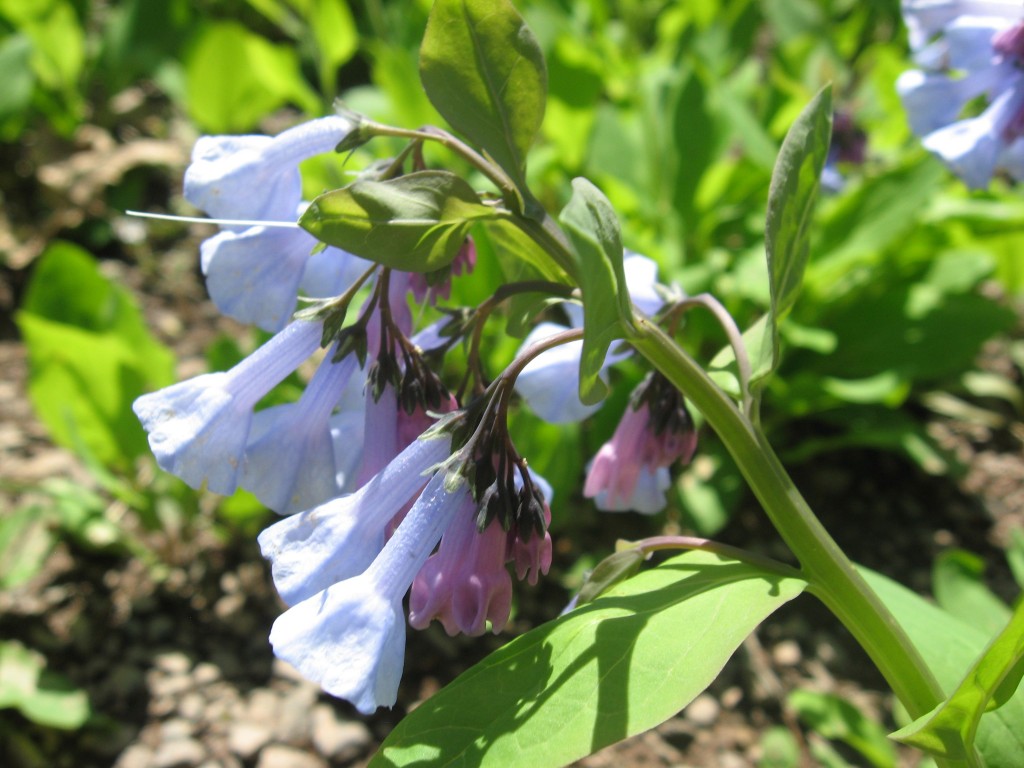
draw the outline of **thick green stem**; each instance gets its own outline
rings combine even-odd
[[[710,379],[700,366],[655,324],[640,316],[636,320],[637,335],[630,340],[634,347],[683,392],[702,413],[726,446],[772,522],[799,561],[810,584],[810,588],[843,623],[867,652],[912,717],[916,718],[932,710],[945,696],[918,652],[890,612],[864,580],[812,512],[763,436]]]

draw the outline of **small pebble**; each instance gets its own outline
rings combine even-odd
[[[152,750],[146,746],[141,744],[133,744],[123,751],[114,764],[113,768],[149,768],[153,763],[154,756]]]
[[[715,722],[720,712],[720,706],[717,700],[709,694],[701,694],[690,703],[685,710],[685,716],[691,721],[698,725],[704,726],[708,726]]]
[[[799,644],[793,640],[784,640],[775,645],[772,650],[772,657],[774,662],[780,666],[791,667],[796,665],[801,661],[802,653]]]
[[[327,763],[317,756],[292,747],[276,744],[272,744],[263,749],[256,764],[256,768],[327,768]]]
[[[344,762],[350,760],[366,751],[372,743],[372,735],[366,725],[357,721],[346,721],[339,719],[332,707],[327,704],[318,704],[312,711],[312,741],[318,752],[332,761]]]
[[[228,733],[228,747],[231,752],[246,761],[250,760],[271,741],[273,735],[270,729],[262,725],[243,722],[232,724]]]
[[[205,760],[207,756],[202,744],[190,738],[162,742],[157,748],[153,756],[151,768],[192,768]]]

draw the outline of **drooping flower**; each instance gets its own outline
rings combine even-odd
[[[584,487],[584,496],[595,499],[598,508],[607,511],[623,511],[632,510],[646,514],[654,514],[663,509],[667,502],[665,493],[671,485],[669,469],[676,461],[689,462],[696,448],[696,433],[681,394],[660,374],[652,374],[636,390],[611,439],[602,446],[590,465]]]
[[[566,423],[580,421],[595,413],[601,404],[585,406],[579,399],[579,368],[583,341],[572,341],[542,352],[523,369],[516,382],[517,389],[534,413],[550,423]],[[645,256],[627,252],[624,262],[626,281],[631,300],[643,313],[654,315],[664,304],[657,279],[657,264]],[[536,326],[520,346],[520,354],[532,345],[566,329],[563,325],[547,322]],[[582,308],[575,304],[565,303],[563,307],[569,317],[571,327],[579,328],[583,326]],[[609,366],[626,358],[629,354],[614,344],[606,358],[605,365]]]
[[[274,137],[259,135],[231,136],[203,136],[196,142],[184,181],[185,198],[214,219],[293,220],[301,195],[300,161],[331,151],[352,131],[353,123],[341,116],[330,116],[309,121],[289,129]]]
[[[383,469],[354,493],[340,497],[275,523],[260,534],[259,541],[263,555],[271,562],[274,583],[286,604],[293,605],[322,591],[331,585],[362,573],[374,560],[383,548],[388,524],[407,504],[416,498],[426,482],[424,474],[448,456],[450,440],[440,438],[417,440],[407,447]]]
[[[411,584],[454,517],[471,499],[467,484],[463,482],[449,490],[445,472],[438,472],[430,480],[394,534],[366,570],[358,575],[333,584],[294,605],[275,621],[270,636],[275,654],[293,665],[306,677],[319,683],[326,692],[350,701],[364,714],[371,714],[380,706],[392,706],[395,702],[404,661],[405,629],[402,601]]]
[[[430,299],[434,304],[438,298],[449,299],[451,291],[451,281],[454,276],[472,273],[475,267],[477,258],[475,242],[468,237],[453,261],[445,267],[432,273],[415,273],[410,276],[410,289],[416,301],[421,304]]]
[[[923,138],[924,146],[939,156],[972,189],[984,188],[996,172],[1002,171],[1020,181],[1024,176],[1024,6],[1014,0],[904,0],[903,11],[916,61],[922,69],[909,71],[900,76],[896,86],[908,114],[912,131]],[[975,116],[965,112],[977,98],[984,98],[985,108]]]
[[[404,641],[403,596],[411,590],[409,623],[421,628],[437,617],[449,632],[482,633],[488,621],[497,632],[507,623],[511,601],[511,580],[506,564],[513,561],[518,576],[534,580],[551,565],[551,544],[546,528],[551,516],[543,494],[551,491],[541,478],[533,476],[511,445],[504,420],[488,421],[495,412],[492,402],[485,397],[429,428],[354,494],[341,497],[278,522],[259,535],[262,552],[271,563],[275,585],[290,608],[276,622],[270,638],[276,653],[332,694],[348,699],[365,713],[394,703],[401,671]],[[492,396],[505,398],[510,391],[498,388]]]
[[[272,389],[310,357],[320,344],[322,328],[320,323],[297,321],[289,325],[251,355],[227,372],[205,374],[140,397],[132,407],[149,435],[150,446],[161,468],[179,477],[195,489],[205,484],[211,491],[223,494],[234,493],[243,464],[255,405]]]
[[[246,447],[240,484],[271,509],[281,514],[289,514],[312,507],[339,495],[346,479],[337,475],[330,417],[349,380],[358,369],[357,359],[351,354],[336,363],[331,360],[332,347],[297,402],[274,406],[255,414],[249,440]]]
[[[488,620],[495,634],[499,633],[507,622],[511,606],[512,581],[505,564],[508,535],[496,519],[481,533],[476,528],[476,506],[469,498],[443,536],[438,551],[429,558],[413,582],[410,600],[409,622],[414,628],[425,629],[434,618],[439,620],[448,634],[454,636],[460,632],[473,636],[483,634]]]
[[[333,247],[311,256],[318,241],[302,229],[275,225],[295,221],[303,208],[299,163],[307,158],[331,151],[352,129],[352,123],[344,117],[334,116],[313,120],[287,130],[276,136],[210,136],[200,138],[193,151],[192,162],[185,174],[185,198],[217,220],[267,221],[267,225],[237,226],[226,224],[223,231],[202,244],[202,268],[211,297],[222,312],[243,322],[252,323],[274,332],[285,325],[295,305],[299,288],[313,298],[340,294],[367,265],[364,261]]]

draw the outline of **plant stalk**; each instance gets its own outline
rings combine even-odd
[[[637,334],[630,342],[701,411],[723,442],[777,530],[799,561],[812,591],[845,625],[872,659],[913,719],[928,713],[945,697],[935,678],[900,625],[814,515],[762,434],[742,415],[733,402],[663,330],[645,318],[636,317]]]

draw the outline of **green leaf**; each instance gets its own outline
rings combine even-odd
[[[455,258],[473,224],[477,221],[495,217],[492,209],[482,204],[475,192],[466,181],[447,171],[421,171],[385,181],[360,180],[347,187],[325,193],[314,200],[300,218],[299,224],[321,241],[385,266],[411,272],[428,272],[445,267]]]
[[[63,677],[46,670],[46,660],[41,654],[25,647],[17,641],[0,642],[0,708],[15,707],[29,720],[48,727],[71,730],[81,727],[90,716],[90,706],[85,692],[75,688]]]
[[[394,729],[370,764],[374,768],[417,765],[528,767],[560,766],[669,719],[707,687],[745,637],[769,614],[802,592],[807,583],[760,570],[754,566],[707,553],[690,551],[621,583],[597,599],[510,642],[415,709]]]
[[[859,752],[873,765],[879,768],[887,768],[897,764],[897,756],[892,744],[887,740],[886,733],[881,724],[867,717],[856,707],[838,695],[807,690],[795,690],[787,698],[787,704],[795,710],[800,719],[816,732],[826,738],[843,742]]]
[[[527,153],[543,121],[546,98],[547,75],[543,55],[534,36],[509,0],[434,0],[420,52],[420,76],[428,97],[439,112],[452,126],[482,148],[522,187]]]
[[[57,543],[44,510],[37,506],[25,506],[16,509],[0,519],[0,588],[11,589],[29,580],[40,571],[47,557]]]
[[[73,93],[85,62],[85,33],[80,23],[73,4],[67,0],[36,0],[32,3],[21,0],[0,0],[0,16],[11,23],[32,41],[31,65],[43,85],[56,91],[63,91],[69,98]]]
[[[829,148],[832,119],[831,89],[827,86],[812,99],[788,132],[776,161],[769,190],[765,239],[771,295],[772,369],[778,364],[778,324],[792,307],[800,289],[809,253],[809,230],[822,172]]]
[[[54,242],[40,257],[16,320],[28,350],[30,370],[28,389],[35,411],[56,442],[73,450],[84,450],[102,463],[127,469],[133,459],[148,450],[145,435],[131,409],[132,402],[142,394],[173,382],[173,354],[151,337],[130,293],[103,278],[89,254],[70,243]]]
[[[10,118],[27,109],[30,105],[35,84],[35,77],[29,64],[33,49],[32,41],[24,34],[13,34],[0,41],[0,70],[6,73],[4,89],[0,89],[0,121]]]
[[[901,585],[861,567],[861,573],[899,622],[921,654],[943,689],[949,693],[954,692],[965,678],[965,674],[985,651],[989,638],[983,631],[952,616]],[[1018,690],[1012,696],[1001,699],[1005,701],[1000,708],[984,714],[978,725],[975,743],[988,766],[996,767],[1024,765],[1024,691]]]
[[[572,181],[573,195],[558,218],[575,248],[584,306],[583,349],[580,364],[580,398],[586,405],[595,403],[606,397],[606,387],[598,375],[603,365],[610,344],[632,328],[632,309],[623,268],[623,250],[617,217],[606,197],[590,182],[582,177]]]
[[[937,602],[943,609],[960,619],[990,633],[998,632],[1007,624],[1011,614],[1010,609],[984,585],[985,559],[963,550],[953,549],[942,552],[934,563],[932,576],[933,588]]]
[[[321,108],[320,98],[307,85],[301,73],[298,55],[291,45],[277,45],[233,22],[212,22],[206,24],[185,60],[187,106],[191,117],[205,130],[217,133],[235,133],[251,130],[262,117],[289,102],[294,103],[311,113],[318,113]]]
[[[960,760],[968,759],[973,750],[976,733],[982,716],[986,710],[1004,705],[1017,689],[1024,670],[1024,601],[1020,601],[1004,630],[997,635],[970,669],[960,684],[950,697],[931,712],[891,735],[894,740],[917,747],[937,756]]]
[[[350,10],[345,0],[313,0],[309,14],[309,28],[316,42],[318,54],[318,69],[321,87],[324,93],[333,96],[336,91],[337,69],[351,59],[358,49],[358,33]]]

